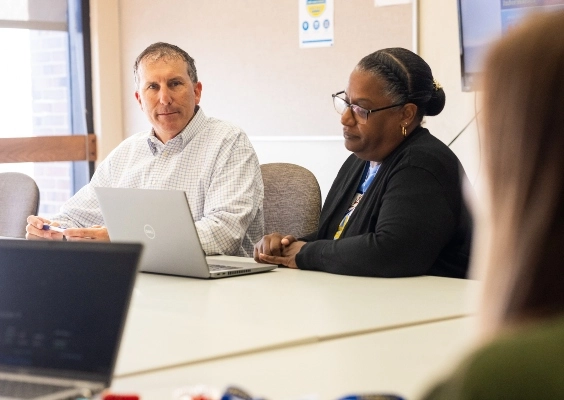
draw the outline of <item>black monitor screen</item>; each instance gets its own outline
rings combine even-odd
[[[461,63],[462,85],[463,91],[471,91],[476,89],[476,82],[482,71],[483,58],[492,42],[499,38],[513,25],[518,22],[526,15],[532,12],[543,12],[564,9],[564,0],[458,0]]]
[[[140,246],[107,244],[101,245],[82,245],[67,243],[37,243],[22,241],[0,241],[0,370],[44,370],[56,375],[70,371],[77,377],[82,373],[104,376],[111,373],[135,277]]]

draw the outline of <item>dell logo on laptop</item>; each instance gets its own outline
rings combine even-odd
[[[154,239],[155,237],[155,231],[153,227],[151,225],[147,224],[145,225],[144,226],[144,232],[146,236],[150,239]]]

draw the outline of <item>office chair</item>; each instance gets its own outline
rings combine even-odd
[[[271,163],[260,165],[264,184],[264,212],[265,234],[276,232],[283,234],[293,235],[298,238],[317,231],[319,217],[321,209],[321,194],[319,185],[315,176],[307,169],[298,165],[287,163]]]
[[[26,218],[30,215],[36,215],[38,210],[40,193],[38,187],[33,178],[22,173],[10,172],[0,173],[0,236],[24,238],[26,233],[25,228],[27,224]]]

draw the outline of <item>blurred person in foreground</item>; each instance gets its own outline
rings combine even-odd
[[[534,15],[514,28],[491,49],[485,65],[484,88],[485,133],[482,142],[483,171],[480,200],[474,205],[476,220],[476,245],[472,253],[472,273],[484,281],[480,315],[481,347],[470,355],[451,376],[429,392],[424,399],[560,399],[564,398],[564,11]]]
[[[445,105],[445,93],[441,85],[435,80],[428,64],[415,53],[403,48],[390,48],[377,51],[364,57],[351,72],[346,89],[333,95],[335,109],[341,116],[345,146],[352,153],[342,166],[327,196],[320,217],[318,231],[306,237],[297,239],[290,232],[274,233],[265,236],[255,247],[255,261],[280,264],[293,268],[322,271],[346,275],[385,277],[398,277],[428,275],[462,278],[466,277],[471,236],[471,219],[462,198],[461,184],[467,179],[456,155],[442,142],[421,125],[424,117],[438,115]]]

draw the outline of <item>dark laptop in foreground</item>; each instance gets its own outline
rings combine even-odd
[[[53,242],[47,241],[0,240],[0,399],[56,400],[91,396],[110,386],[125,321],[134,284],[142,245],[136,244]]]
[[[99,201],[105,223],[111,240],[121,242],[143,242],[144,248],[140,271],[200,278],[221,278],[269,271],[276,268],[276,265],[256,263],[252,258],[227,256],[212,256],[207,259],[201,245],[185,193],[184,191],[121,188],[109,188],[95,187],[95,191]]]

